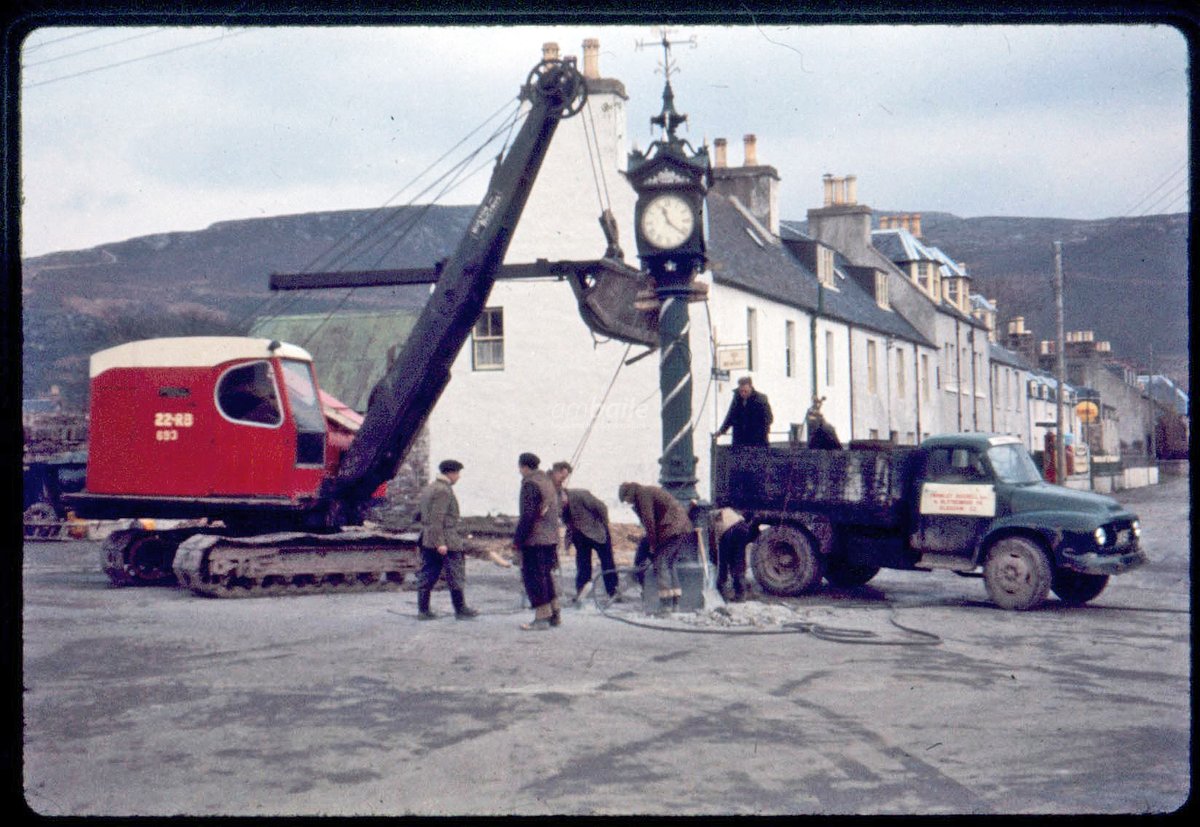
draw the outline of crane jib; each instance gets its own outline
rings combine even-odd
[[[322,493],[340,519],[356,522],[360,508],[380,485],[393,477],[450,378],[450,368],[484,308],[511,239],[560,119],[577,114],[586,98],[585,81],[570,59],[563,61],[544,61],[533,69],[523,93],[530,100],[531,108],[511,147],[493,173],[484,198],[458,246],[443,267],[431,294],[399,355],[372,391],[364,421],[342,460],[338,472]]]

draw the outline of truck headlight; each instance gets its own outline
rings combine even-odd
[[[1107,543],[1107,533],[1103,527],[1101,527],[1096,529],[1093,536],[1097,545],[1102,547]]]
[[[1135,538],[1140,538],[1141,532],[1140,522],[1138,520],[1134,520],[1131,525],[1131,529],[1133,534]]]

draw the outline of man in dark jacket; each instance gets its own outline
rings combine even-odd
[[[513,541],[513,548],[520,551],[522,575],[527,595],[535,613],[533,621],[520,627],[525,631],[544,630],[561,623],[561,615],[553,574],[558,554],[560,510],[557,490],[547,474],[539,469],[540,458],[529,452],[521,454],[518,460],[518,469],[522,477],[519,498],[519,515]]]
[[[574,545],[576,553],[576,603],[585,596],[585,590],[592,580],[592,556],[593,550],[600,562],[605,587],[609,598],[617,598],[618,577],[614,563],[607,506],[587,490],[578,488],[566,489],[565,484],[573,469],[569,463],[561,461],[552,465],[550,476],[559,492],[562,505],[562,517],[567,530],[568,542]]]
[[[479,613],[464,603],[466,540],[458,530],[459,508],[452,486],[459,480],[463,464],[449,458],[439,464],[439,475],[423,489],[419,496],[419,509],[421,528],[420,540],[422,563],[418,584],[418,620],[431,620],[438,616],[430,610],[431,592],[440,575],[444,572],[457,620],[468,620],[476,617]]]
[[[715,437],[723,435],[732,427],[733,431],[732,444],[736,446],[751,445],[767,445],[770,426],[774,420],[767,396],[753,389],[751,377],[740,378],[727,414]]]
[[[686,508],[662,487],[641,485],[634,482],[626,482],[619,485],[618,496],[621,501],[631,505],[646,531],[645,540],[657,580],[660,605],[659,614],[667,614],[677,610],[682,590],[674,565],[682,553],[696,557],[698,549],[695,530]]]

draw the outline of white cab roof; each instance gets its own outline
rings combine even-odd
[[[313,357],[305,350],[295,345],[280,343],[273,352],[269,348],[273,340],[265,338],[198,336],[157,338],[127,343],[100,351],[91,356],[89,375],[93,378],[112,368],[141,367],[198,367],[215,366],[232,360],[257,358],[261,359],[277,356],[311,362]]]

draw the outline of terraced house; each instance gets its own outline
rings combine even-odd
[[[770,399],[774,415],[772,440],[804,439],[805,414],[816,398],[842,441],[881,440],[910,445],[941,431],[999,430],[1029,437],[1028,371],[1021,359],[990,340],[987,314],[973,315],[969,274],[948,255],[921,242],[918,215],[873,229],[872,209],[857,202],[854,177],[824,179],[824,205],[808,211],[807,222],[782,220],[778,209],[781,177],[776,167],[759,162],[757,137],[747,133],[742,140],[742,163],[731,164],[726,140],[714,140],[712,180],[706,203],[708,268],[697,277],[699,288],[689,308],[697,492],[708,497],[709,449],[740,377],[747,374]],[[577,468],[571,482],[605,499],[617,520],[632,519],[615,494],[621,481],[657,483],[662,452],[658,355],[644,347],[598,337],[581,321],[575,294],[561,279],[499,279],[469,342],[452,367],[452,379],[428,420],[413,479],[429,476],[429,466],[450,455],[466,465],[458,497],[465,514],[515,514],[518,453],[531,450],[548,463],[565,458]],[[625,86],[600,74],[598,42],[585,40],[582,63],[590,94],[583,116],[564,122],[553,140],[504,263],[597,259],[607,245],[598,220],[601,206],[611,210],[622,246],[632,250],[635,193],[622,174],[629,156]],[[319,334],[309,345],[326,362],[337,357],[335,345],[323,346]],[[557,44],[545,44],[543,56],[557,56]]]

